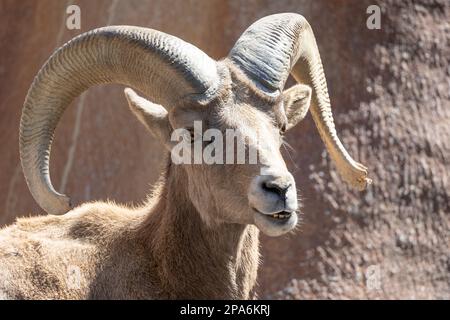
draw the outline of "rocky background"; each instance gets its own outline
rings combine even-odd
[[[327,76],[336,123],[341,139],[353,156],[368,166],[374,183],[368,190],[361,193],[350,189],[340,180],[319,138],[310,116],[287,136],[293,148],[285,157],[297,181],[303,200],[304,222],[296,233],[279,238],[262,238],[263,260],[259,275],[259,296],[265,298],[427,298],[450,299],[450,14],[450,3],[446,0],[387,1],[364,0],[241,0],[209,0],[199,1],[171,0],[100,0],[96,1],[26,0],[0,0],[0,225],[10,224],[16,217],[42,213],[27,189],[20,166],[18,151],[18,130],[22,104],[34,76],[53,50],[71,38],[92,28],[113,24],[129,24],[151,27],[177,36],[196,45],[215,58],[224,57],[246,27],[259,18],[269,14],[288,11],[301,13],[308,19],[315,32]],[[134,118],[128,110],[121,86],[94,87],[76,100],[65,114],[57,130],[52,152],[51,173],[55,186],[71,195],[75,203],[108,198],[124,203],[140,202],[158,176],[162,159],[161,148]],[[66,7],[75,3],[81,7],[81,30],[67,30],[66,25]],[[381,9],[381,30],[370,30],[366,27],[367,7],[376,3]]]

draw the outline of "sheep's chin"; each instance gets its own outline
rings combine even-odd
[[[288,219],[280,220],[276,220],[254,209],[254,223],[258,228],[261,232],[268,236],[275,237],[285,234],[294,229],[298,221],[298,217],[296,212],[292,212],[290,217]]]

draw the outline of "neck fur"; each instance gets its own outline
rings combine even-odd
[[[213,299],[232,299],[236,298],[245,299],[252,297],[255,284],[259,259],[259,244],[257,228],[251,225],[244,225],[223,223],[219,225],[207,226],[202,220],[200,214],[190,200],[187,188],[188,183],[186,173],[181,167],[169,163],[158,193],[147,208],[149,212],[143,226],[147,243],[151,245],[152,260],[160,281],[161,295],[171,298],[186,299],[206,298]]]

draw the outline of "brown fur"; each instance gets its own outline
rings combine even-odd
[[[167,181],[159,186],[152,197],[145,206],[134,210],[109,203],[87,203],[62,216],[47,216],[19,219],[15,225],[0,231],[0,294],[3,298],[36,299],[121,299],[218,298],[247,299],[253,297],[258,264],[258,230],[252,225],[224,224],[213,227],[206,227],[185,191],[178,186],[187,184],[181,168],[170,165],[162,179]],[[70,288],[73,266],[79,268],[81,277],[81,288]],[[6,237],[10,241],[1,241]]]
[[[279,132],[280,113],[284,114],[283,110],[275,109],[282,99],[273,100],[260,94],[238,69],[224,61],[222,91],[207,105],[193,102],[167,112],[160,106],[153,105],[144,99],[136,99],[129,91],[130,107],[147,128],[168,147],[170,130],[191,125],[194,119],[200,120],[207,126],[221,129],[258,130],[264,133],[265,148],[260,150],[262,165],[174,165],[170,160],[158,186],[143,206],[136,208],[129,208],[110,203],[95,202],[82,205],[61,216],[44,216],[20,219],[15,224],[0,231],[0,298],[37,299],[211,299],[246,299],[254,297],[259,259],[259,230],[254,224],[255,208],[248,202],[249,187],[260,173],[261,166],[278,169],[283,175],[288,173],[279,150],[281,143]],[[259,190],[257,203],[273,205],[265,190]],[[268,224],[265,229],[275,228],[278,236],[288,231]],[[289,120],[297,122],[301,120],[297,117]]]

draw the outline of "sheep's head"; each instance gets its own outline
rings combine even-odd
[[[207,223],[227,222],[256,224],[267,235],[280,235],[294,228],[297,222],[297,199],[294,179],[287,169],[280,152],[283,134],[304,117],[311,101],[313,117],[323,140],[344,179],[361,190],[369,181],[366,168],[352,159],[338,139],[331,114],[326,83],[317,47],[310,26],[302,16],[295,14],[278,14],[258,20],[241,36],[226,59],[216,62],[197,48],[171,36],[149,29],[122,26],[101,28],[75,38],[56,52],[38,74],[25,102],[21,124],[21,153],[22,163],[29,187],[36,200],[48,213],[61,214],[71,209],[68,198],[53,189],[48,172],[50,146],[54,130],[62,113],[73,98],[93,84],[118,82],[137,89],[149,97],[151,102],[139,96],[130,88],[125,91],[132,110],[154,135],[170,150],[172,161],[186,172],[190,198]],[[289,73],[302,83],[285,91],[284,86]]]
[[[209,102],[193,100],[178,108],[169,110],[138,95],[131,89],[125,89],[130,108],[153,135],[160,140],[170,152],[172,165],[179,165],[185,170],[188,181],[186,185],[190,198],[206,223],[210,224],[226,222],[247,224],[254,223],[267,235],[279,235],[293,229],[297,222],[297,199],[295,181],[287,169],[280,152],[284,133],[302,119],[309,107],[311,90],[308,86],[299,84],[275,97],[264,95],[248,80],[246,76],[229,61],[220,62],[221,75],[221,92]]]

